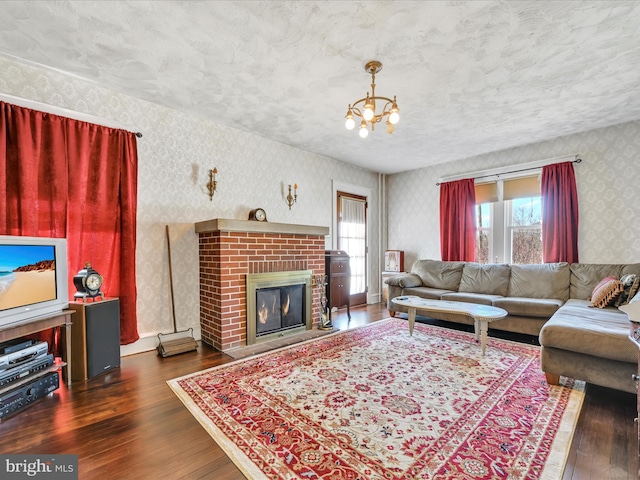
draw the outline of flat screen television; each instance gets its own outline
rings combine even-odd
[[[0,327],[28,321],[37,317],[60,312],[68,307],[67,244],[66,239],[37,237],[11,236],[0,236]]]

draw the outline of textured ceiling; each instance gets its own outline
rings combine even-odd
[[[570,1],[181,1],[3,1],[0,10],[0,54],[72,74],[132,96],[194,114],[277,141],[384,173],[404,171],[640,118],[640,1]],[[343,126],[347,105],[366,95],[371,79],[362,66],[374,58],[385,66],[376,77],[376,94],[397,97],[402,116],[392,136],[381,126],[364,140]]]

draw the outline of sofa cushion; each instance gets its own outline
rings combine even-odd
[[[565,303],[559,299],[516,297],[505,297],[494,300],[493,305],[504,309],[511,315],[544,318],[549,318]]]
[[[491,264],[465,263],[463,270],[458,291],[460,292],[485,294],[505,296],[508,290],[510,274],[510,267],[506,264]]]
[[[439,289],[427,287],[409,287],[402,290],[402,295],[415,295],[427,299],[434,299],[439,300],[444,294],[453,292],[450,290]]]
[[[622,269],[622,274],[620,275],[634,274],[638,275],[640,278],[640,263],[636,263],[634,264],[625,264]]]
[[[582,353],[593,356],[628,362],[637,363],[638,359],[638,349],[628,337],[630,327],[626,314],[611,307],[600,309],[585,308],[590,304],[585,300],[570,300],[561,307],[541,329],[539,339],[542,346]]]
[[[442,300],[457,301],[492,306],[495,300],[502,297],[496,295],[484,294],[461,292],[453,292],[451,293],[447,293],[442,295]]]
[[[625,272],[625,266],[618,264],[596,264],[574,263],[570,265],[571,272],[570,289],[570,298],[575,299],[588,300],[591,296],[592,292],[597,284],[606,277],[611,276],[618,279],[626,273],[634,273],[633,271]]]
[[[511,265],[511,274],[508,293],[508,297],[520,297],[546,299],[558,299],[564,301],[568,300],[571,270],[568,263],[561,262],[559,263],[537,264],[518,265],[516,264]]]
[[[431,260],[418,260],[412,265],[411,273],[418,275],[421,279],[424,286],[454,291],[458,290],[463,269],[465,262],[454,262]]]
[[[612,277],[605,277],[596,287],[592,293],[590,307],[603,308],[613,303],[617,297],[624,289],[622,282]]]

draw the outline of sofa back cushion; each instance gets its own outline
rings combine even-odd
[[[510,275],[510,267],[506,264],[490,264],[466,263],[463,268],[462,276],[460,282],[459,292],[463,292],[506,296],[508,290]]]
[[[518,297],[548,299],[558,299],[564,301],[568,300],[569,296],[570,276],[571,272],[568,263],[561,262],[559,263],[535,264],[518,265],[516,264],[511,264],[511,274],[508,293],[509,297]]]
[[[598,264],[574,263],[570,265],[571,274],[570,287],[570,298],[574,299],[589,300],[594,289],[605,277],[612,277],[619,279],[626,273],[636,273],[632,271],[626,272],[624,264]]]
[[[622,276],[632,274],[638,275],[640,278],[640,263],[637,263],[633,264],[627,264],[623,266],[622,271]]]
[[[423,286],[448,290],[458,291],[463,269],[465,262],[457,262],[430,260],[418,260],[413,264],[411,272],[418,275],[422,280]]]

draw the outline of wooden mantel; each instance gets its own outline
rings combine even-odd
[[[195,233],[214,232],[236,232],[259,233],[289,234],[300,235],[304,235],[325,236],[329,235],[329,227],[278,223],[228,219],[214,219],[195,223]]]

